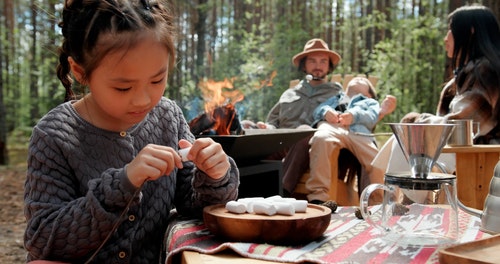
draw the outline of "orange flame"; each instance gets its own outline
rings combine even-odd
[[[273,82],[272,84],[273,79],[277,76],[277,72],[275,69],[268,78],[264,80],[260,81],[260,87],[256,87],[259,89],[268,86],[266,87],[270,87],[273,86]]]
[[[189,124],[193,133],[204,133],[207,131],[212,131],[219,135],[228,135],[234,133],[241,133],[242,129],[234,105],[244,99],[243,93],[239,90],[234,88],[233,82],[236,78],[226,78],[222,81],[217,81],[210,79],[202,81],[198,84],[204,100],[205,113],[191,120]],[[274,70],[269,77],[263,80],[256,84],[258,90],[264,87],[273,86],[272,81],[277,74]]]
[[[244,96],[242,92],[238,90],[234,90],[233,82],[234,78],[229,79],[225,77],[224,81],[215,81],[210,79],[205,81],[201,81],[199,84],[205,103],[205,111],[210,114],[216,108],[223,105],[228,104],[234,104],[244,99]]]

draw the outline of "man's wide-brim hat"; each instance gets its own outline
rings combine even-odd
[[[301,52],[295,55],[292,59],[293,64],[297,67],[298,67],[300,60],[308,55],[312,53],[321,52],[322,52],[328,55],[333,65],[337,65],[342,57],[339,54],[334,51],[330,50],[327,44],[321,39],[316,38],[310,40],[305,44],[303,52]]]

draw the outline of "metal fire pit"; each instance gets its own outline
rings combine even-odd
[[[315,129],[246,129],[244,135],[200,135],[197,137],[209,137],[221,144],[225,152],[234,159],[238,161],[257,161],[265,159],[272,154],[281,151],[297,142],[298,141],[314,133]]]
[[[239,197],[266,197],[276,195],[283,195],[282,184],[282,160],[267,160],[270,155],[284,150],[300,140],[313,134],[315,130],[287,129],[247,129],[243,135],[200,135],[197,137],[210,137],[215,141],[221,144],[225,152],[234,159],[238,166],[240,173]]]

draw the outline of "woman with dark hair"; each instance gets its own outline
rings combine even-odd
[[[411,113],[417,123],[438,123],[453,119],[471,119],[480,124],[479,132],[474,139],[474,144],[500,144],[500,125],[498,121],[500,117],[500,29],[498,20],[489,8],[479,5],[462,6],[448,15],[449,29],[444,39],[446,54],[451,60],[454,71],[454,76],[445,86],[442,91],[439,103],[437,107],[436,115],[426,113],[415,116],[415,113]],[[386,142],[372,162],[373,166],[389,171],[395,171],[408,170],[409,166],[393,137]],[[446,164],[449,171],[453,171],[455,167],[453,154],[442,154],[439,159]]]
[[[500,104],[498,99],[500,94],[500,30],[498,20],[489,8],[478,5],[459,7],[449,15],[449,31],[444,39],[447,55],[451,60],[452,66],[455,70],[455,76],[452,83],[443,89],[437,111],[437,115],[443,116],[447,119],[472,119],[480,124],[479,134],[474,140],[474,144],[495,144],[500,143],[500,127],[498,121],[500,110]]]

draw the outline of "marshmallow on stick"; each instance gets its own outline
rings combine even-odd
[[[189,148],[180,149],[178,150],[178,154],[179,154],[183,162],[189,161],[189,159],[187,157],[188,154],[191,149],[191,147],[187,147]]]

